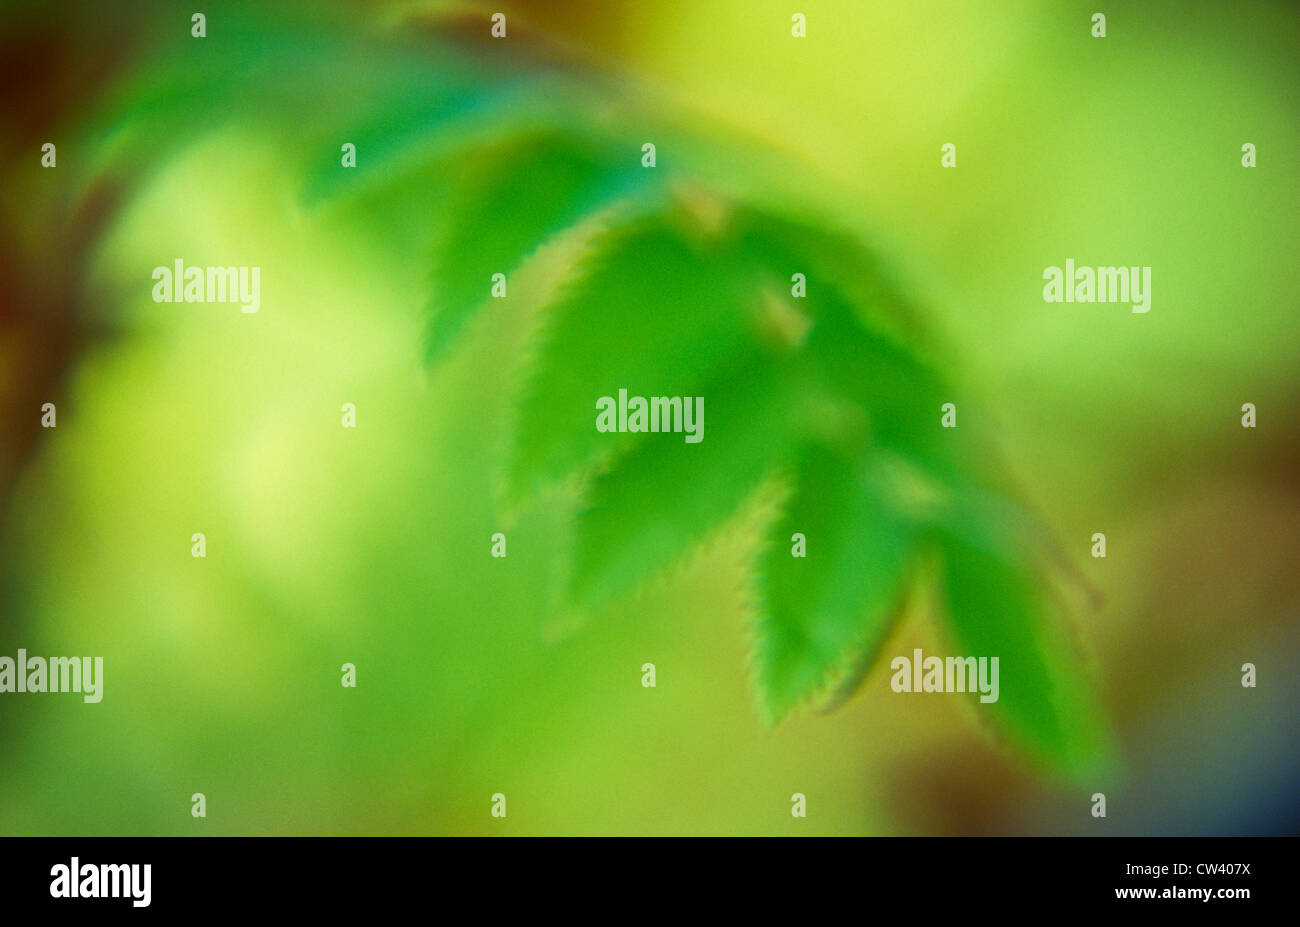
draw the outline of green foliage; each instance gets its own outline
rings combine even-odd
[[[756,563],[755,663],[762,711],[773,722],[827,688],[853,686],[852,668],[868,668],[903,606],[918,565],[940,558],[953,645],[972,654],[1001,656],[1005,685],[993,712],[1017,741],[1058,769],[1078,770],[1105,754],[1104,731],[1073,653],[1053,624],[1041,551],[1049,533],[1004,490],[994,458],[967,435],[978,428],[940,429],[940,405],[957,398],[915,313],[882,257],[795,202],[781,210],[742,195],[757,159],[739,143],[664,145],[674,134],[622,109],[603,109],[582,93],[580,80],[499,73],[439,45],[433,66],[428,49],[349,69],[366,76],[341,98],[318,102],[302,194],[307,204],[412,182],[418,166],[431,178],[433,269],[429,358],[445,358],[475,314],[488,305],[491,274],[512,274],[547,243],[593,217],[604,216],[581,260],[559,269],[564,282],[539,308],[541,327],[527,358],[510,431],[506,499],[523,505],[547,486],[578,477],[585,489],[566,572],[570,607],[595,612],[673,562],[734,517],[765,481],[780,476],[788,490]],[[192,105],[197,94],[220,112],[222,101],[276,87],[259,112],[273,122],[312,102],[338,51],[333,44],[285,58],[271,35],[229,65],[214,53],[193,73],[169,59],[100,124],[108,152],[119,127],[170,126],[176,137],[208,112]],[[598,434],[593,401],[622,389],[636,396],[706,396],[705,440],[688,445],[680,435]],[[339,138],[360,141],[358,169],[345,172],[318,152],[336,152]],[[664,167],[641,168],[640,142],[657,138]],[[699,178],[717,175],[719,162],[733,167],[729,194]],[[807,298],[792,299],[789,282],[796,271],[807,276]],[[791,534],[807,536],[808,557],[790,557]],[[128,134],[121,158],[151,141]],[[693,175],[687,151],[712,163]]]
[[[1001,656],[1009,684],[992,712],[1019,743],[1057,769],[1076,772],[1105,753],[1102,727],[1075,658],[1046,617],[1047,585],[1028,573],[1049,533],[1000,488],[990,457],[963,430],[939,428],[940,406],[956,397],[932,358],[932,346],[878,257],[845,233],[696,187],[642,185],[610,165],[628,156],[546,139],[496,149],[487,190],[468,185],[439,262],[465,262],[440,283],[449,302],[435,319],[434,345],[442,350],[483,300],[489,266],[513,266],[527,251],[620,196],[637,206],[597,233],[557,294],[542,309],[542,329],[527,362],[511,434],[508,499],[523,503],[544,487],[579,475],[585,488],[569,564],[569,606],[595,612],[665,568],[735,516],[766,480],[781,475],[789,491],[756,565],[756,671],[763,714],[774,722],[815,694],[857,685],[905,604],[910,579],[930,554],[944,560],[952,642],[972,654]],[[599,434],[594,427],[596,397],[628,394],[706,397],[705,441],[688,445],[678,435]],[[456,243],[502,231],[485,254],[466,257]],[[520,226],[493,221],[508,200],[520,205]],[[808,277],[808,297],[792,298],[789,278],[796,269]],[[807,536],[808,556],[791,557],[791,535]],[[524,176],[554,179],[550,192],[520,184]]]

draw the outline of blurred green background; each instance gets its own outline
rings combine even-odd
[[[1108,3],[1108,37],[1089,36],[1093,4],[1067,3],[501,2],[490,4],[208,5],[208,37],[191,39],[188,15],[166,5],[5,7],[2,370],[5,501],[0,529],[0,654],[103,655],[105,698],[0,696],[0,832],[11,834],[1048,834],[1295,833],[1300,651],[1300,406],[1296,239],[1300,11],[1291,3]],[[522,309],[487,309],[443,364],[425,359],[440,207],[467,169],[418,139],[421,100],[458,71],[470,96],[495,68],[509,68],[522,105],[547,106],[549,74],[610,103],[614,122],[647,109],[693,139],[700,174],[765,197],[799,197],[884,249],[960,367],[954,374],[992,415],[1006,466],[1102,599],[1071,619],[1119,743],[1120,765],[1101,782],[1066,782],[1028,764],[960,698],[891,693],[889,655],[948,652],[925,600],[906,615],[857,695],[832,713],[797,712],[769,730],[756,710],[744,585],[755,543],[743,517],[669,575],[563,637],[547,633],[569,498],[557,491],[506,524],[495,483],[512,407],[511,371],[527,348]],[[179,257],[191,264],[260,265],[262,310],[151,302],[151,269]],[[1042,302],[1041,271],[1065,261],[1153,266],[1152,309]],[[711,153],[711,137],[738,139],[798,168],[775,179]],[[490,47],[487,16],[505,9],[518,51]],[[317,93],[308,101],[270,92],[287,75]],[[341,141],[358,143],[356,175],[337,169]],[[37,428],[43,401],[58,402],[58,429]],[[58,143],[58,168],[39,167],[41,142]],[[507,530],[509,557],[491,559],[489,537]],[[1108,558],[1087,556],[1093,531],[1107,533]],[[792,11],[808,15],[808,38],[790,39]],[[1107,793],[1108,819],[1088,815],[1092,792]],[[339,428],[341,403],[356,403],[358,428]],[[791,793],[808,795],[808,819],[790,817]],[[957,169],[938,167],[942,143],[957,144]],[[1240,427],[1241,403],[1257,404],[1259,428]],[[508,795],[509,817],[489,816],[492,793]],[[1258,665],[1259,688],[1240,687],[1245,661]],[[207,819],[190,817],[191,793],[207,795]],[[357,688],[339,686],[341,663],[357,665]],[[642,663],[657,664],[658,688],[641,688]],[[194,531],[207,534],[208,558],[190,557]],[[1241,167],[1242,143],[1257,145],[1258,167]]]

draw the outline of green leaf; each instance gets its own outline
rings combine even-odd
[[[619,149],[568,133],[527,133],[460,150],[443,179],[447,183],[435,263],[435,311],[428,344],[429,357],[436,360],[452,343],[466,321],[488,301],[492,274],[503,273],[509,277],[525,257],[556,234],[597,210],[636,191],[653,187],[652,174],[640,168],[634,145]]]
[[[743,205],[737,209],[742,246],[755,262],[780,273],[780,280],[787,293],[793,273],[804,274],[807,294],[799,303],[815,318],[831,320],[838,324],[855,323],[859,329],[877,339],[885,339],[915,355],[932,341],[932,336],[921,327],[921,316],[904,296],[904,286],[890,271],[886,261],[851,234],[826,223],[793,217],[770,206]]]
[[[380,82],[347,89],[351,108],[341,113],[332,113],[326,138],[313,128],[312,160],[304,166],[303,198],[305,205],[389,187],[407,190],[421,181],[414,171],[445,170],[456,165],[465,150],[483,144],[483,123],[495,117],[505,124],[494,126],[499,136],[521,132],[532,125],[510,115],[527,111],[533,94],[528,88],[502,84],[472,67],[411,67],[405,62],[388,61],[382,71],[368,75],[370,81],[379,76]],[[351,141],[358,147],[357,167],[341,169],[339,140]],[[356,100],[359,90],[366,95]]]
[[[870,332],[841,314],[819,320],[810,334],[806,348],[810,367],[820,377],[826,390],[860,407],[865,412],[871,445],[904,455],[911,463],[945,483],[972,466],[964,431],[941,428],[942,404],[958,398],[940,375],[915,351]]]
[[[966,431],[940,428],[941,405],[961,398],[941,373],[944,363],[937,350],[936,339],[920,325],[920,315],[903,294],[906,287],[891,275],[884,260],[848,233],[788,217],[771,209],[742,208],[742,245],[754,261],[770,271],[780,267],[780,285],[787,294],[791,272],[806,275],[807,296],[796,301],[813,324],[802,346],[809,370],[826,391],[862,409],[873,445],[903,454],[935,476],[946,479],[970,466],[971,450]]]
[[[703,441],[689,444],[680,433],[651,434],[593,480],[575,526],[575,559],[571,585],[571,601],[582,610],[599,608],[651,575],[673,564],[688,550],[737,513],[763,480],[788,461],[798,437],[790,406],[797,398],[778,374],[773,363],[752,355],[700,390],[705,408]]]
[[[1111,747],[1103,717],[1087,679],[1081,659],[1055,611],[1045,580],[1013,558],[1002,557],[952,536],[944,544],[948,618],[954,645],[961,656],[999,657],[999,701],[976,705],[981,712],[988,711],[1033,757],[1055,769],[1083,778],[1104,769],[1111,760]]]
[[[755,296],[749,269],[724,238],[691,237],[698,224],[693,217],[674,208],[613,226],[593,240],[589,256],[575,272],[571,283],[549,308],[535,361],[530,366],[516,417],[508,496],[516,501],[586,466],[601,453],[622,450],[644,435],[603,434],[595,430],[596,400],[625,389],[633,396],[697,396],[715,373],[743,351],[752,350],[756,335]]]
[[[755,649],[761,705],[769,722],[775,723],[800,701],[825,687],[856,661],[869,665],[899,609],[904,576],[915,549],[915,531],[883,497],[881,486],[860,458],[812,445],[805,450],[794,472],[794,488],[781,518],[773,525],[758,571],[760,610]],[[805,557],[792,556],[793,537],[797,532],[805,537]]]

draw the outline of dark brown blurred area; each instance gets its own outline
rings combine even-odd
[[[7,9],[0,24],[0,105],[4,113],[0,155],[7,182],[0,194],[0,438],[0,519],[5,515],[18,476],[37,449],[42,435],[41,406],[55,402],[60,417],[69,413],[64,402],[69,374],[89,343],[105,333],[90,323],[84,277],[96,240],[121,204],[126,178],[101,177],[89,183],[84,167],[78,165],[74,131],[111,79],[131,61],[133,40],[121,17],[92,15],[94,11],[72,8],[56,19],[31,8]],[[41,167],[42,147],[47,141],[56,145],[56,167]]]

